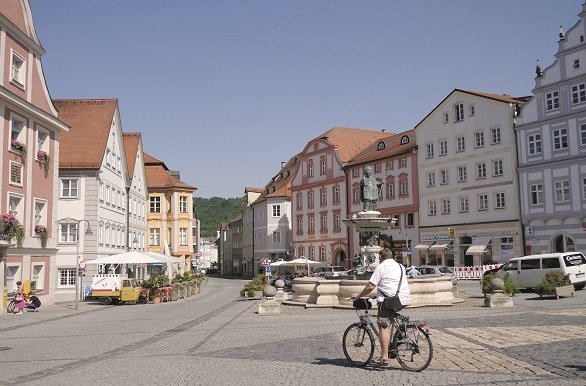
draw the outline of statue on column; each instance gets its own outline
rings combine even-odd
[[[382,187],[382,182],[375,179],[372,175],[372,167],[367,165],[364,169],[364,174],[360,181],[360,199],[363,204],[363,211],[376,211],[376,203],[378,200]]]

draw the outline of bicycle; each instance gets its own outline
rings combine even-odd
[[[16,294],[13,293],[12,295],[12,299],[8,302],[7,307],[7,313],[13,313],[16,307],[16,305],[17,301],[15,300]],[[23,294],[24,296],[25,304],[28,303],[29,299],[29,296],[25,294]]]
[[[391,322],[391,341],[389,345],[389,358],[394,359],[406,370],[416,372],[426,369],[432,361],[433,353],[433,347],[426,323],[418,321],[410,321],[409,318],[396,313]],[[363,298],[354,300],[353,304],[360,321],[352,324],[345,330],[342,343],[344,353],[347,359],[353,366],[364,367],[372,361],[375,347],[374,335],[378,338],[378,330],[372,320],[376,315],[367,312],[373,306],[368,299]]]

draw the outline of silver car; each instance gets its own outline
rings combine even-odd
[[[425,265],[414,268],[419,272],[414,278],[419,278],[436,277],[445,276],[450,277],[453,284],[457,284],[457,278],[453,271],[452,267],[444,266],[440,266]],[[408,270],[406,274],[410,275],[410,270]]]
[[[322,267],[318,268],[314,271],[313,270],[312,276],[317,277],[331,278],[336,277],[344,276],[348,275],[348,272],[345,267],[339,266],[330,266],[326,267]]]

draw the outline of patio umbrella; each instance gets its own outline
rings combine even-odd
[[[145,253],[136,251],[130,251],[124,253],[102,257],[97,259],[91,260],[86,261],[86,264],[159,264],[168,262],[149,255]]]
[[[304,257],[300,257],[302,258],[298,258],[288,261],[281,262],[283,263],[278,266],[284,267],[282,266],[306,266],[307,268],[307,273],[309,276],[310,270],[310,266],[315,266],[324,265],[324,263],[311,260]]]

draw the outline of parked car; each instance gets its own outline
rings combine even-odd
[[[457,279],[452,267],[445,266],[441,266],[423,265],[415,268],[418,272],[417,278],[438,277],[442,276],[446,276],[451,278],[452,284],[457,284]],[[407,275],[410,275],[410,269],[407,270]]]
[[[314,271],[313,270],[312,276],[317,277],[332,278],[336,278],[342,276],[346,276],[349,274],[345,267],[339,266],[330,266],[326,267],[322,267],[318,268]]]

